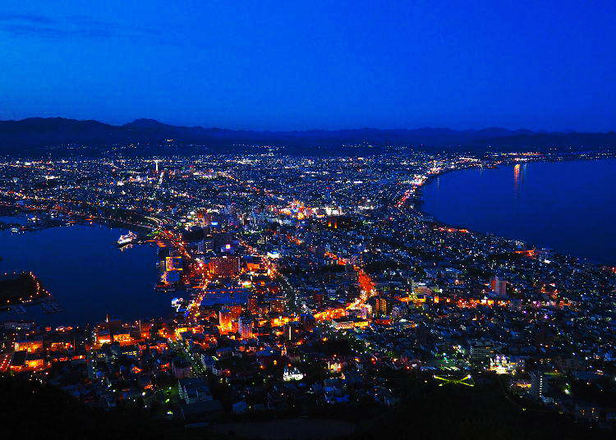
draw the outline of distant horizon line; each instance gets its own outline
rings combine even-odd
[[[542,129],[530,129],[525,127],[515,128],[510,128],[503,126],[493,125],[480,128],[452,128],[447,126],[425,125],[413,127],[397,128],[382,128],[373,126],[369,126],[349,128],[321,128],[287,129],[245,128],[231,128],[213,125],[209,126],[199,124],[195,125],[185,124],[178,124],[163,122],[157,119],[143,117],[133,119],[123,123],[117,123],[105,122],[98,119],[86,118],[82,119],[62,116],[31,116],[18,119],[1,119],[0,123],[13,122],[17,123],[30,120],[63,120],[81,122],[93,122],[116,127],[120,127],[140,122],[149,122],[171,127],[213,129],[233,131],[262,132],[319,132],[354,131],[370,130],[383,131],[412,131],[428,129],[433,130],[448,130],[456,132],[478,132],[490,130],[500,130],[512,132],[527,132],[541,134],[554,134],[558,133],[567,134],[607,134],[616,132],[616,128],[612,130],[602,131],[581,131],[573,129],[562,129],[558,130]]]

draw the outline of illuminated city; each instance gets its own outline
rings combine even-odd
[[[615,0],[480,1],[210,0],[2,0],[0,10],[0,439],[134,440],[613,440],[616,436],[616,29]]]
[[[585,407],[569,397],[572,381],[613,384],[614,336],[610,318],[616,280],[614,267],[598,266],[521,242],[450,227],[435,221],[420,210],[422,186],[436,176],[455,170],[513,165],[516,185],[521,162],[569,160],[580,156],[533,154],[444,155],[407,151],[403,156],[395,154],[360,157],[295,157],[270,154],[139,159],[126,158],[0,162],[2,210],[30,219],[23,225],[3,224],[15,234],[25,234],[62,225],[95,223],[119,226],[131,231],[118,238],[117,246],[126,253],[133,246],[152,246],[158,254],[158,278],[150,295],[166,295],[169,305],[168,314],[130,322],[109,318],[82,326],[41,327],[19,318],[19,308],[42,306],[47,313],[62,312],[61,304],[39,286],[27,297],[2,296],[15,318],[4,321],[2,371],[60,384],[66,391],[92,405],[112,408],[125,405],[152,409],[153,416],[192,422],[265,412],[300,412],[359,402],[393,407],[402,397],[395,385],[398,373],[423,377],[441,386],[473,386],[476,380],[502,376],[512,398],[591,420],[610,416],[598,403]],[[605,153],[581,156],[586,160],[611,157]],[[7,275],[1,283],[8,286],[18,275]]]

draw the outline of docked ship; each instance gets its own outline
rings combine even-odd
[[[137,238],[137,236],[134,232],[130,231],[128,234],[122,235],[119,238],[117,242],[118,246],[122,246],[126,245],[130,243]]]

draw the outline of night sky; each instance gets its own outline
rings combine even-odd
[[[2,0],[0,7],[0,119],[19,119],[32,116],[60,116],[121,124],[142,116],[176,124],[258,129],[357,128],[414,128],[428,125],[461,129],[494,126],[534,129],[604,131],[616,129],[616,0],[475,1],[275,0],[102,0]]]

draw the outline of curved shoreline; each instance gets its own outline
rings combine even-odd
[[[93,223],[113,228],[121,228],[138,233],[144,233],[155,229],[155,225],[140,225],[117,219],[111,219],[95,216],[90,216],[75,214],[69,216],[64,220],[69,222],[71,221],[85,224],[89,223]],[[26,214],[39,212],[48,213],[49,211],[43,208],[35,209],[24,209],[23,207],[2,205],[3,208],[12,209],[15,214]],[[50,225],[39,228],[33,228],[31,231],[47,229],[53,227],[58,227],[58,225]],[[0,218],[4,217],[5,215],[0,214]]]
[[[468,171],[472,169],[483,168],[479,166],[470,166],[462,168],[446,170],[440,173],[429,176],[427,180],[418,189],[414,203],[416,211],[422,215],[429,217],[434,224],[445,227],[449,227],[457,229],[464,229],[475,234],[483,236],[490,236],[509,241],[521,241],[527,248],[548,250],[556,254],[574,258],[581,262],[595,266],[604,267],[616,266],[616,261],[612,262],[604,262],[598,261],[590,257],[579,255],[569,250],[558,250],[547,246],[532,242],[523,238],[511,238],[501,234],[484,231],[479,231],[463,225],[457,225],[452,223],[448,223],[438,219],[433,215],[424,210],[425,198],[424,189],[435,180],[442,176],[460,171]],[[519,162],[514,161],[506,163],[501,163],[494,167],[487,168],[490,169],[496,169],[504,167],[512,167],[519,164],[524,164],[533,163],[537,164],[544,163],[578,162],[586,162],[608,160],[616,160],[616,157],[599,157],[587,158],[573,157],[575,158],[556,160],[542,160]]]
[[[49,315],[35,303],[23,304],[28,312],[6,315],[5,319],[33,321],[38,325],[65,326],[84,328],[102,322],[106,313],[111,312],[114,317],[127,321],[139,319],[148,320],[164,318],[170,314],[169,301],[171,297],[155,292],[154,284],[158,278],[156,266],[157,258],[157,248],[148,244],[140,244],[125,257],[114,241],[121,232],[117,225],[95,220],[91,222],[83,221],[39,228],[19,234],[14,234],[8,231],[0,231],[3,236],[3,244],[10,243],[11,249],[20,249],[15,244],[25,240],[29,247],[34,243],[43,243],[44,255],[61,256],[63,263],[51,270],[45,269],[50,265],[41,263],[41,258],[24,259],[19,256],[24,252],[12,251],[4,254],[7,272],[15,274],[25,270],[34,272],[54,299],[64,308],[63,313]],[[86,276],[78,275],[80,289],[87,293],[79,293],[75,283],[64,279],[72,279],[76,272],[84,272],[79,268],[83,261],[87,261]],[[81,316],[81,304],[87,302],[86,313]],[[75,248],[81,257],[64,257],[74,253]],[[103,250],[92,253],[90,245]],[[100,268],[95,265],[97,261],[102,261]],[[69,237],[69,241],[61,241],[65,237]],[[96,281],[88,282],[93,276]],[[88,246],[82,244],[87,240]],[[149,303],[144,307],[141,303]],[[37,306],[30,310],[29,306]],[[96,255],[91,258],[86,255]]]

